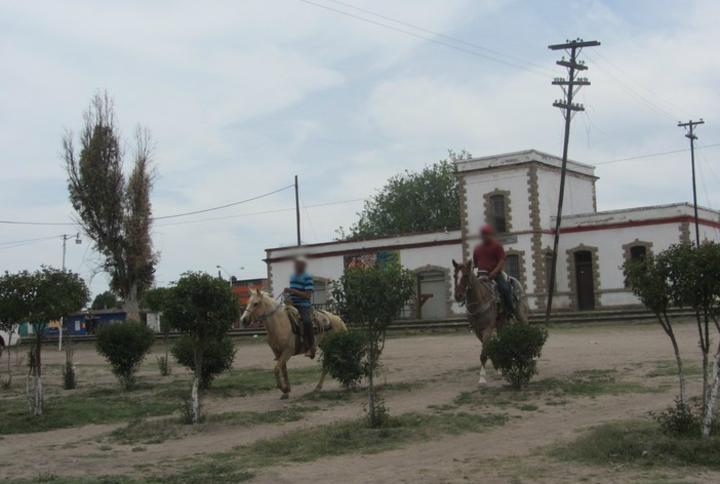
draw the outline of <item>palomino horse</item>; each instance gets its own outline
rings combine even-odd
[[[485,344],[491,337],[494,331],[506,322],[507,317],[503,318],[498,312],[497,294],[494,286],[487,276],[474,276],[472,268],[472,260],[460,265],[453,259],[455,288],[455,300],[466,305],[468,319],[474,332],[483,346],[480,354],[481,366],[478,384],[487,384],[485,366],[487,359]],[[527,323],[528,305],[521,284],[515,278],[509,278],[513,290],[514,312],[513,316],[518,322]]]
[[[251,321],[262,321],[267,331],[267,337],[268,343],[274,354],[276,363],[274,369],[278,387],[282,392],[281,399],[287,399],[291,390],[286,363],[291,357],[306,352],[300,343],[297,335],[293,332],[291,322],[287,311],[297,311],[293,308],[288,308],[285,304],[278,302],[266,293],[256,290],[251,293],[245,310],[240,319],[244,326]],[[323,311],[321,312],[329,320],[332,332],[347,331],[347,327],[341,318],[329,312]],[[326,372],[323,371],[315,390],[317,391],[322,388]],[[323,337],[322,328],[317,340]]]

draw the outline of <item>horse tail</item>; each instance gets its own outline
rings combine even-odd
[[[519,280],[513,277],[509,277],[512,290],[514,316],[517,322],[524,323],[528,323],[528,316],[529,310],[526,296],[522,286]]]

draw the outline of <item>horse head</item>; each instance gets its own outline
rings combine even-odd
[[[256,320],[265,312],[264,308],[266,295],[258,289],[250,290],[250,294],[245,310],[242,315],[240,321],[243,327],[248,327],[250,323]]]
[[[458,263],[453,259],[452,261],[454,269],[454,297],[456,301],[461,304],[465,303],[468,285],[472,274],[472,261],[468,261],[464,263]]]

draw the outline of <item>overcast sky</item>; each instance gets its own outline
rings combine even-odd
[[[0,137],[2,172],[0,179],[0,219],[49,222],[72,222],[60,152],[63,130],[80,128],[81,116],[93,94],[104,89],[115,99],[119,124],[128,140],[138,122],[152,131],[155,142],[154,162],[158,175],[153,198],[154,214],[161,215],[206,208],[255,196],[290,184],[295,173],[300,176],[304,242],[332,241],[337,227],[353,224],[362,199],[373,193],[389,175],[407,169],[414,170],[446,156],[447,149],[465,149],[477,156],[534,148],[560,155],[563,118],[550,103],[562,95],[549,81],[563,74],[546,45],[577,37],[600,40],[604,45],[587,51],[588,76],[593,84],[579,95],[587,110],[574,119],[570,157],[590,163],[687,148],[687,141],[675,124],[680,119],[704,116],[708,124],[698,129],[699,145],[720,143],[720,92],[719,28],[720,2],[659,0],[633,1],[391,0],[311,1],[353,16],[297,0],[69,2],[4,0],[0,5]],[[156,279],[163,286],[187,269],[214,271],[217,264],[240,278],[265,276],[264,248],[294,243],[294,206],[291,190],[270,197],[219,212],[155,223],[154,242],[161,255]],[[600,210],[691,200],[688,153],[599,165],[598,201]],[[61,264],[60,238],[19,245],[10,242],[75,232],[73,227],[0,225],[0,271]],[[719,147],[698,151],[699,203],[719,208]],[[85,238],[82,245],[68,245],[67,266],[89,279],[100,262]],[[106,277],[101,273],[90,280],[95,292],[106,288]]]

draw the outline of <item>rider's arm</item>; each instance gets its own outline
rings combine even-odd
[[[287,288],[287,292],[303,299],[310,300],[312,297],[312,292],[310,291],[301,291],[297,289],[289,288]]]
[[[497,255],[499,261],[497,265],[489,274],[489,278],[495,278],[503,269],[505,265],[506,259],[506,254],[502,246],[497,245]]]

